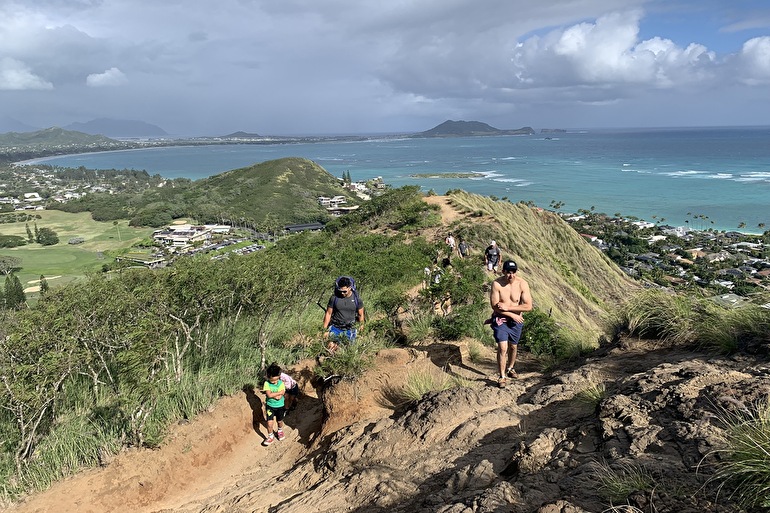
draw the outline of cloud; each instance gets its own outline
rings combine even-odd
[[[690,0],[485,0],[482,7],[474,0],[323,0],[221,0],[217,2],[137,0],[0,0],[0,102],[6,114],[41,127],[100,117],[143,119],[176,134],[228,133],[239,129],[261,133],[334,133],[424,130],[446,119],[475,119],[506,128],[547,122],[553,126],[586,126],[583,121],[689,125],[695,115],[716,110],[702,107],[706,93],[721,106],[739,98],[760,98],[770,78],[767,31],[739,25],[768,18],[769,9],[758,7],[749,14],[745,8],[715,0],[700,0],[696,10]],[[770,102],[762,101],[742,114],[755,120],[770,117]],[[32,89],[54,89],[49,95]]]
[[[621,90],[625,86],[633,86],[661,88],[681,87],[701,81],[714,74],[717,68],[717,57],[703,45],[693,43],[682,49],[669,39],[658,37],[640,41],[638,36],[641,10],[621,13],[614,13],[599,17],[595,23],[582,23],[560,30],[555,30],[543,37],[534,36],[518,43],[512,57],[515,79],[509,86],[516,88],[578,87],[606,90]]]
[[[86,84],[90,87],[100,87],[119,86],[127,83],[128,81],[124,73],[115,67],[113,67],[100,74],[91,74],[86,77]]]
[[[740,63],[743,81],[750,85],[770,84],[770,37],[760,37],[751,39],[744,44],[738,58]]]
[[[48,90],[53,89],[53,84],[34,74],[27,65],[13,58],[3,57],[0,61],[0,90]]]

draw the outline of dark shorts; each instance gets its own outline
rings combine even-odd
[[[275,419],[278,421],[283,421],[285,414],[285,409],[283,406],[279,407],[272,407],[266,405],[265,409],[266,415],[266,420],[271,420]]]
[[[494,316],[492,319],[492,328],[495,340],[499,343],[506,342],[516,345],[518,344],[522,333],[523,323],[519,323],[507,318]]]
[[[299,387],[300,386],[296,385],[293,387],[285,390],[286,395],[291,395],[289,396],[297,397],[299,394]]]

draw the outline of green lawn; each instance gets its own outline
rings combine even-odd
[[[25,288],[37,286],[40,275],[44,275],[51,287],[82,278],[89,272],[100,270],[103,264],[113,260],[103,252],[127,248],[152,234],[153,228],[130,228],[126,220],[119,221],[117,226],[110,222],[95,222],[87,212],[74,214],[51,210],[34,212],[42,217],[35,221],[38,228],[46,227],[55,231],[60,239],[60,244],[45,247],[35,243],[12,249],[0,248],[0,255],[13,256],[21,259],[22,268],[17,274]],[[27,237],[25,223],[0,224],[0,234]],[[73,237],[82,237],[86,242],[76,245],[67,244]],[[27,298],[33,298],[37,295],[30,291]],[[34,225],[31,221],[28,226],[34,231]]]

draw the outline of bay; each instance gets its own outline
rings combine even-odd
[[[442,194],[451,188],[514,201],[530,201],[546,209],[554,201],[563,203],[561,211],[570,212],[594,208],[597,212],[620,213],[649,221],[701,229],[736,230],[760,234],[770,222],[770,127],[719,128],[594,130],[519,136],[444,138],[387,138],[348,142],[323,142],[296,144],[253,144],[170,147],[62,156],[36,160],[51,165],[100,169],[138,169],[169,178],[186,177],[194,180],[268,160],[289,156],[309,158],[337,177],[348,171],[354,181],[380,176],[391,186],[413,185]],[[457,173],[479,173],[473,178],[458,177]]]

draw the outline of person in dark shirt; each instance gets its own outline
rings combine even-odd
[[[346,277],[342,277],[337,280],[334,293],[329,299],[323,321],[323,328],[329,340],[328,346],[330,351],[335,351],[340,341],[346,341],[351,342],[355,340],[359,330],[363,329],[364,319],[364,304],[354,289],[352,281]]]

